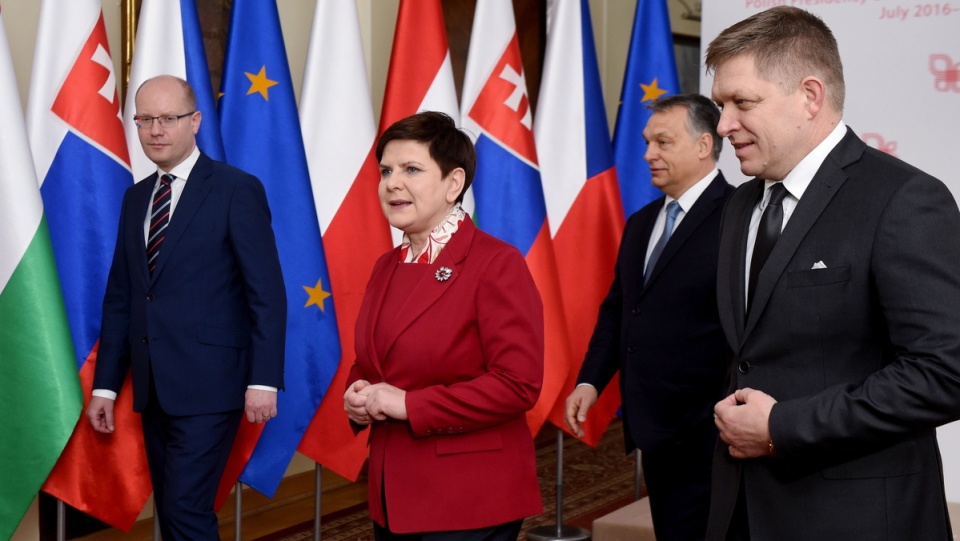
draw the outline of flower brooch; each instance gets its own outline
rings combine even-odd
[[[441,282],[448,280],[453,274],[453,270],[447,267],[442,266],[438,268],[435,274],[436,279]]]

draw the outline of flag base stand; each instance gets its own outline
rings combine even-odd
[[[556,525],[548,525],[531,529],[526,534],[526,539],[530,541],[586,541],[591,539],[591,532],[581,528],[572,526]]]
[[[563,505],[563,431],[557,428],[557,470],[556,493],[556,511],[557,517],[556,524],[533,528],[526,533],[526,539],[530,541],[586,541],[591,539],[591,532],[578,527],[563,525],[562,515]]]

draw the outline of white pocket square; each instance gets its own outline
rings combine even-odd
[[[827,267],[823,262],[822,260],[815,263],[814,263],[811,270],[818,269],[826,269]]]

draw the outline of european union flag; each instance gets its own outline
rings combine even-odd
[[[648,164],[642,159],[647,147],[641,134],[651,114],[645,103],[663,96],[680,93],[670,22],[666,0],[639,0],[637,4],[628,58],[621,95],[621,102],[614,131],[613,146],[624,212],[627,217],[663,194],[652,185]]]
[[[278,417],[267,423],[240,480],[266,495],[272,497],[337,368],[341,353],[329,277],[310,182],[296,104],[275,0],[234,0],[223,75],[220,105],[221,130],[227,162],[257,176],[264,184],[273,216],[273,222],[288,298],[285,371],[285,389],[278,396]]]

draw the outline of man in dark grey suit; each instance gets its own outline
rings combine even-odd
[[[721,394],[729,354],[719,322],[715,290],[720,221],[724,203],[733,190],[716,167],[722,142],[715,130],[720,113],[710,99],[693,94],[667,97],[650,104],[653,113],[643,131],[648,147],[643,158],[649,163],[653,184],[666,194],[632,215],[625,227],[611,288],[600,308],[597,324],[578,378],[578,386],[566,401],[566,422],[578,434],[599,394],[619,370],[626,450],[641,448],[643,469],[658,541],[703,540],[708,514],[711,460],[717,437],[711,410]]]
[[[960,214],[949,191],[938,179],[868,146],[841,122],[845,84],[836,40],[820,18],[794,7],[775,7],[725,29],[707,48],[706,66],[715,73],[711,96],[723,108],[717,131],[731,141],[744,173],[757,177],[738,188],[724,209],[717,294],[723,328],[734,355],[728,394],[714,409],[722,443],[717,448],[708,538],[714,540],[951,540],[935,428],[960,416]]]

